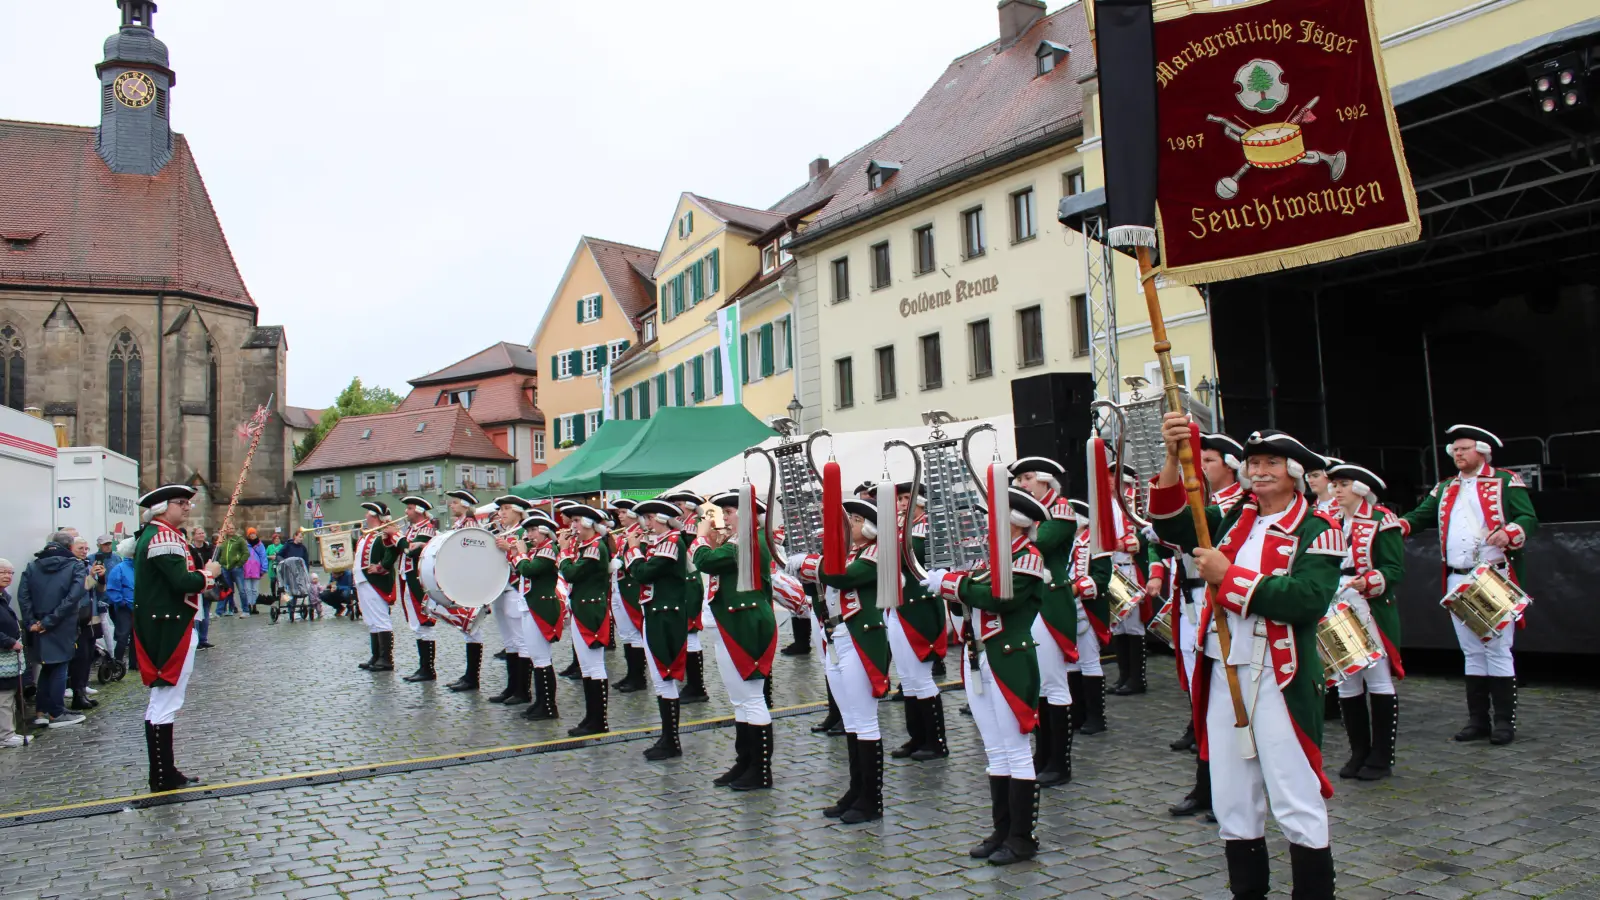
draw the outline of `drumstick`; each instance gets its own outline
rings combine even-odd
[[[1301,119],[1319,102],[1321,96],[1313,97],[1310,101],[1309,101],[1292,116],[1288,120],[1288,124],[1298,124]]]

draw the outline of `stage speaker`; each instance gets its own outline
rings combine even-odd
[[[1059,461],[1067,469],[1068,481],[1062,486],[1070,496],[1077,496],[1074,486],[1082,484],[1085,477],[1085,445],[1091,433],[1092,421],[1089,406],[1094,397],[1092,376],[1087,373],[1045,373],[1011,381],[1017,457],[1042,456]]]

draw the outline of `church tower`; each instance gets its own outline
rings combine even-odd
[[[174,149],[169,117],[169,92],[177,79],[169,67],[168,47],[154,35],[152,19],[158,5],[150,0],[116,0],[121,12],[121,25],[117,33],[108,38],[104,45],[105,59],[95,67],[101,84],[101,122],[98,132],[97,150],[112,171],[121,174],[157,175],[171,159]]]

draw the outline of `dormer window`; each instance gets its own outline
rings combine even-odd
[[[644,343],[648,344],[656,340],[656,322],[654,317],[644,320],[643,337]]]
[[[469,409],[475,396],[475,389],[465,389],[461,390],[449,390],[441,391],[436,406],[459,405]]]
[[[879,161],[875,160],[870,162],[867,168],[868,186],[869,191],[874,191],[880,188],[902,168],[899,163]]]
[[[1054,71],[1070,54],[1070,48],[1051,41],[1043,41],[1037,50],[1036,55],[1038,64],[1037,75],[1042,76]]]
[[[763,275],[769,274],[778,268],[778,246],[776,242],[765,245],[762,249],[761,254],[761,270]]]
[[[14,250],[25,250],[44,232],[34,231],[13,231],[11,232],[0,232],[0,239],[5,240],[9,247]]]
[[[785,265],[792,261],[792,256],[787,249],[792,239],[792,234],[786,233],[779,238],[778,245],[778,262],[780,266]]]
[[[415,430],[415,433],[423,433],[425,429],[427,422],[419,422]]]
[[[360,440],[370,440],[372,433],[372,429],[368,428],[363,430]]]

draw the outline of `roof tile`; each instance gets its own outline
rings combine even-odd
[[[464,407],[454,405],[416,411],[341,418],[305,460],[294,469],[298,473],[446,458],[514,462],[514,457],[495,446]],[[416,431],[419,423],[425,426],[421,432]],[[368,439],[361,436],[370,429]]]
[[[444,383],[432,383],[415,387],[400,405],[397,411],[408,412],[440,407],[439,399],[442,392],[469,388],[474,390],[469,413],[475,421],[486,426],[515,422],[541,424],[545,421],[543,413],[528,399],[528,389],[534,387],[534,376],[513,372],[504,373]]]
[[[443,369],[411,379],[408,383],[415,386],[458,380],[509,371],[518,371],[537,374],[537,356],[525,346],[508,342],[500,342]]]
[[[653,274],[658,256],[657,251],[586,236],[583,240],[589,248],[614,298],[631,319],[654,304]]]

